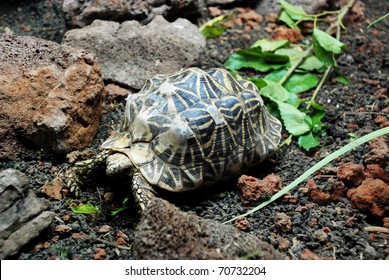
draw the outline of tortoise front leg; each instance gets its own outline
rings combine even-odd
[[[134,173],[132,181],[132,186],[134,197],[134,199],[136,203],[139,207],[140,212],[143,212],[145,209],[149,200],[156,196],[156,193],[152,186],[147,181],[139,171]]]
[[[95,157],[91,159],[79,162],[77,162],[70,172],[67,177],[67,185],[72,193],[73,193],[78,197],[83,186],[90,185],[94,180],[95,175],[99,170],[103,170],[106,160],[109,155],[109,150],[104,150]]]

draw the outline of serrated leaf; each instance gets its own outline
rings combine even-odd
[[[320,141],[316,138],[314,137],[312,133],[307,133],[309,134],[299,136],[298,138],[298,142],[299,146],[303,148],[307,151],[308,151],[312,148],[316,147],[320,145]]]
[[[289,78],[283,85],[287,91],[294,94],[298,94],[309,90],[317,86],[317,85],[319,81],[318,77],[314,74],[308,73],[301,74],[299,73],[294,73],[296,74],[292,74]],[[265,76],[265,79],[270,80],[277,82],[281,80],[285,75],[287,71],[287,70],[283,69],[278,71],[274,71],[269,74]]]
[[[70,209],[75,213],[80,214],[98,214],[99,212],[98,208],[95,206],[91,204],[85,204],[77,206],[73,205],[70,205]]]
[[[313,48],[315,56],[326,66],[331,66],[335,65],[335,63],[334,54],[325,50],[314,37],[313,40]]]
[[[265,96],[274,101],[279,102],[283,102],[289,99],[290,98],[290,94],[283,86],[276,82],[269,80],[264,79],[267,85],[261,89],[260,94],[261,92],[261,95]]]
[[[292,48],[281,48],[276,51],[275,54],[281,55],[285,55],[289,57],[290,63],[293,64],[293,62],[297,60],[306,53],[304,51]]]
[[[281,116],[284,125],[286,130],[290,133],[295,136],[298,136],[310,131],[311,127],[310,125],[308,116],[291,105],[286,103],[281,102],[277,102]]]
[[[283,12],[282,10],[278,18],[278,20],[279,20],[283,22],[288,26],[291,28],[294,28],[299,29],[296,24],[293,20],[288,14],[288,13],[283,10]]]
[[[297,96],[297,95],[292,93],[290,96],[290,98],[284,103],[287,103],[291,105],[296,108],[298,108],[301,104],[304,101]]]
[[[311,119],[312,123],[312,132],[314,133],[318,133],[326,127],[326,125],[320,121],[322,120],[322,119],[325,115],[325,108],[319,104],[318,104],[314,102],[312,104],[311,102],[311,107],[314,109],[310,114]]]
[[[282,47],[289,46],[289,41],[287,40],[276,40],[272,41],[265,39],[261,39],[257,41],[252,45],[252,49],[254,47],[260,47],[263,53],[264,52],[273,52]]]
[[[222,22],[232,17],[232,16],[233,15],[230,14],[226,15],[222,15],[212,19],[208,21],[201,26],[200,26],[199,30],[203,35],[204,37],[208,38],[212,38],[220,36],[226,29],[227,27],[220,24]]]
[[[307,14],[304,10],[302,6],[299,6],[293,5],[283,0],[279,0],[279,3],[283,8],[289,16],[291,18],[294,20],[313,20],[313,18]]]
[[[320,72],[325,66],[316,56],[309,56],[308,58],[304,60],[304,62],[297,68],[302,69],[307,71],[311,71],[315,70]]]
[[[327,33],[317,28],[314,28],[313,33],[313,38],[318,42],[323,49],[329,52],[336,54],[340,54],[346,49],[346,45],[341,42]]]
[[[265,72],[271,69],[279,69],[285,66],[289,62],[289,58],[287,56],[274,54],[266,52],[262,52],[260,47],[256,47],[238,51],[232,54],[228,59],[225,64],[226,68],[230,70],[238,70],[244,68],[252,68],[258,71]]]

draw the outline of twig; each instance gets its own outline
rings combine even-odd
[[[99,242],[106,244],[110,246],[115,247],[119,249],[126,250],[131,250],[131,247],[133,246],[125,246],[119,245],[113,242],[107,241],[99,238],[89,237],[92,239]]]
[[[363,230],[370,232],[378,232],[385,233],[389,234],[389,229],[387,228],[376,226],[368,226],[363,228],[365,229]]]

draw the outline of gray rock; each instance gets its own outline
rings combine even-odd
[[[158,74],[168,74],[190,66],[195,65],[198,58],[205,46],[205,39],[199,31],[197,27],[185,19],[179,19],[172,23],[167,22],[163,17],[157,15],[152,22],[145,26],[140,25],[137,21],[126,21],[121,24],[110,21],[95,20],[92,25],[79,29],[69,31],[64,35],[63,44],[72,46],[78,48],[82,48],[94,54],[102,69],[104,79],[128,86],[135,89],[140,89],[146,79]]]
[[[90,24],[96,19],[115,21],[121,22],[128,20],[135,20],[145,24],[151,21],[156,15],[161,15],[170,20],[178,19],[178,16],[184,18],[192,16],[198,13],[201,0],[119,0],[115,1],[109,0],[101,0],[97,1],[93,0],[63,0],[63,9],[68,24],[73,27],[83,27]]]
[[[13,36],[0,34],[0,95],[2,99],[0,110],[0,158],[11,158],[16,156],[26,140],[38,147],[60,153],[64,153],[76,149],[80,149],[90,144],[99,126],[99,120],[101,113],[101,99],[104,92],[104,86],[100,71],[92,56],[86,52],[34,37],[22,36]]]
[[[149,202],[147,208],[143,214],[132,246],[134,259],[215,259],[237,259],[244,256],[251,255],[255,255],[259,259],[287,259],[285,255],[277,251],[269,244],[250,234],[242,232],[230,225],[225,225],[213,220],[204,219],[192,214],[185,213],[180,210],[163,199],[155,198]]]
[[[36,237],[51,224],[54,214],[53,212],[45,211],[49,205],[43,200],[37,198],[33,191],[28,189],[28,179],[26,175],[17,170],[11,169],[7,169],[0,172],[0,260],[9,257],[17,253],[21,247],[27,244]]]

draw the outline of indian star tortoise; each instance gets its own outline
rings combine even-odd
[[[156,189],[161,188],[174,192],[182,192],[213,184],[223,179],[239,174],[251,166],[258,164],[277,149],[281,136],[281,123],[267,111],[255,85],[248,81],[235,79],[224,69],[216,69],[203,70],[196,68],[191,68],[167,75],[159,75],[147,80],[139,93],[128,96],[123,120],[119,129],[102,144],[103,151],[94,158],[76,164],[68,176],[68,186],[77,196],[81,186],[89,183],[94,170],[103,167],[107,175],[128,174],[136,203],[144,210],[149,200],[156,195]]]

